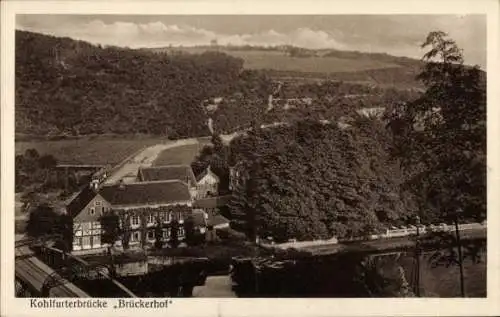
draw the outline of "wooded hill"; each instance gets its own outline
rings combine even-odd
[[[326,120],[336,119],[334,113],[344,113],[344,108],[375,107],[386,104],[389,99],[407,100],[413,98],[407,91],[382,89],[359,84],[332,81],[324,85],[312,82],[284,85],[282,90],[275,98],[292,98],[311,97],[314,107],[284,111],[277,108],[267,114],[268,98],[275,88],[270,77],[281,70],[246,69],[244,59],[216,51],[200,51],[196,53],[155,52],[144,49],[134,50],[125,48],[96,46],[85,42],[22,31],[16,31],[16,134],[71,136],[95,134],[145,134],[162,135],[174,139],[209,135],[207,124],[208,115],[202,103],[206,99],[219,96],[226,97],[216,112],[211,114],[218,132],[231,132],[256,120],[266,123],[291,120],[311,115]],[[383,73],[384,69],[362,70],[358,67],[348,74],[356,80],[360,77]],[[319,57],[326,60],[334,58],[366,59],[370,54],[344,54],[337,52],[334,57]],[[284,73],[297,79],[308,74],[303,72]],[[360,98],[347,100],[343,98],[347,94],[360,94]],[[402,82],[399,78],[385,76],[387,84],[393,81]],[[391,65],[385,54],[378,64]],[[402,64],[398,68],[398,73],[410,69]],[[372,59],[377,61],[378,55],[374,54]]]
[[[238,91],[244,94],[254,94],[255,89],[265,78],[243,71],[241,60],[224,54],[213,52],[187,56],[159,54],[122,48],[95,46],[85,42],[20,31],[16,31],[16,132],[31,134],[61,134],[78,135],[112,133],[118,134],[141,133],[167,135],[171,138],[191,137],[209,134],[201,101],[212,96],[224,95],[230,91]]]

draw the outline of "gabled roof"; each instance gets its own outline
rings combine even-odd
[[[74,196],[74,197],[66,207],[69,216],[73,218],[77,216],[85,206],[87,206],[90,202],[97,194],[90,186],[85,186],[79,193]]]
[[[229,195],[225,196],[221,196],[209,198],[201,199],[197,200],[193,202],[193,207],[196,208],[215,208],[227,205],[231,197],[232,196]]]
[[[208,218],[207,222],[207,226],[216,226],[225,224],[229,224],[230,222],[228,219],[223,216],[219,214],[215,214],[217,215],[209,215]]]
[[[142,181],[157,181],[176,180],[180,180],[186,182],[191,181],[193,184],[197,182],[191,167],[188,165],[168,165],[166,166],[144,167],[139,169],[139,176]]]
[[[114,205],[135,205],[158,204],[169,204],[186,201],[190,201],[191,197],[187,183],[177,180],[171,181],[143,182],[124,184],[118,184],[110,186],[103,186],[98,193],[111,204]]]
[[[214,176],[218,181],[219,179],[219,178],[212,170],[211,172],[210,166],[209,166],[199,174],[196,177],[196,181],[200,181],[202,179],[207,175],[210,174]]]

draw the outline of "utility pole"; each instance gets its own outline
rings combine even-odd
[[[458,253],[458,258],[460,274],[460,283],[461,295],[462,297],[466,297],[465,292],[463,265],[463,259],[460,234],[458,222],[459,220],[459,216],[461,215],[462,211],[460,208],[456,211],[454,219],[455,225],[455,231],[457,243]]]

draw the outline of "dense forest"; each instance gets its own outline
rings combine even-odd
[[[383,223],[396,223],[412,212],[412,202],[400,192],[399,187],[403,180],[395,162],[390,160],[388,149],[390,137],[384,126],[378,121],[358,116],[351,129],[342,129],[334,124],[323,125],[317,122],[308,120],[299,122],[295,125],[278,129],[257,129],[233,141],[231,145],[231,161],[243,162],[242,168],[246,176],[246,184],[234,193],[230,208],[235,218],[235,225],[247,231],[258,228],[259,232],[248,233],[264,237],[271,236],[278,241],[294,237],[300,239],[355,236],[377,230]]]
[[[215,52],[208,52],[197,55],[169,55],[121,48],[96,46],[83,42],[26,32],[16,31],[16,132],[30,134],[59,134],[78,135],[112,133],[118,134],[139,133],[166,135],[171,138],[202,136],[209,134],[201,102],[207,98],[226,94],[230,91],[238,91],[244,95],[257,93],[255,88],[263,87],[258,82],[267,80],[262,76],[251,74],[242,70],[242,60]]]

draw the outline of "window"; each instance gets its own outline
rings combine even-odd
[[[100,222],[92,222],[92,234],[95,235],[100,235],[101,233],[101,226]]]
[[[131,223],[134,227],[135,226],[139,225],[139,217],[137,216],[132,216],[131,219]]]
[[[101,202],[99,201],[95,201],[95,206],[100,206],[101,204]]]
[[[93,247],[96,248],[102,247],[101,246],[101,239],[100,235],[94,235],[92,238]]]
[[[147,232],[147,239],[149,240],[153,240],[155,239],[155,235],[154,231],[151,230]]]
[[[179,237],[183,237],[184,235],[184,228],[180,227],[178,231],[178,233]]]
[[[86,223],[82,223],[82,227],[83,233],[84,236],[91,235],[92,233],[92,227],[90,222],[84,222]]]
[[[163,230],[163,237],[164,239],[168,239],[170,236],[170,230],[166,229],[168,230]]]
[[[90,208],[90,215],[94,215],[95,213],[95,208],[91,207],[93,208]]]
[[[133,232],[131,236],[131,242],[139,242],[140,240],[140,233],[138,232]]]
[[[149,214],[148,219],[148,223],[155,223],[155,218],[153,214]]]
[[[83,237],[82,246],[83,249],[87,249],[91,248],[91,243],[90,238],[88,235],[87,237]]]
[[[76,245],[81,246],[82,244],[82,238],[80,237],[75,237],[73,240],[73,245]]]

